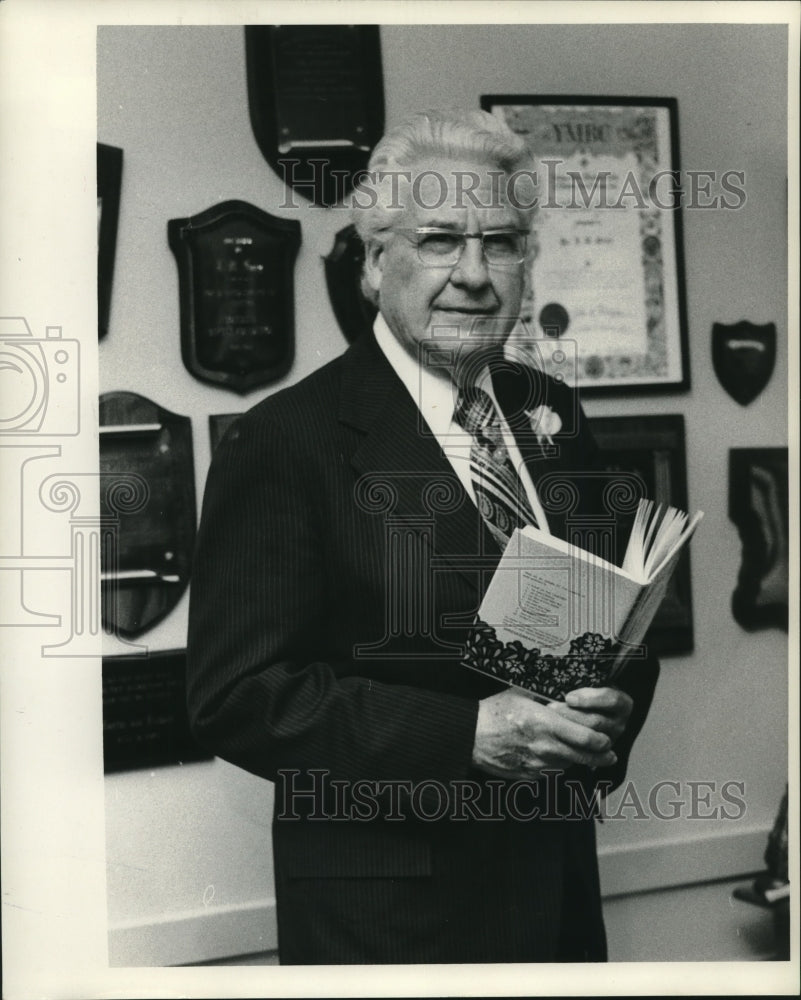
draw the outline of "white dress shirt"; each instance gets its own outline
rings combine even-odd
[[[413,359],[395,337],[380,312],[374,322],[374,332],[378,344],[390,364],[410,394],[426,423],[471,499],[476,503],[469,462],[473,436],[455,421],[453,416],[457,392],[455,384],[443,374],[438,375]],[[512,433],[506,422],[494,396],[491,380],[486,371],[479,380],[481,386],[492,398],[499,415],[504,442],[541,530],[549,532],[546,517],[538,498],[533,482],[520,453]]]

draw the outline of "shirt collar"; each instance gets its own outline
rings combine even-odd
[[[393,334],[382,315],[378,313],[374,325],[374,330],[376,341],[390,364],[410,394],[433,434],[438,438],[447,433],[451,427],[456,396],[456,388],[450,380],[434,374],[424,366],[419,365],[408,353]]]
[[[373,327],[376,341],[395,372],[404,384],[435,434],[446,431],[451,423],[456,400],[456,387],[449,379],[435,375],[427,368],[418,364],[403,347],[392,332],[382,314],[378,312]],[[498,406],[491,378],[486,367],[479,372],[476,382],[492,399],[494,404]]]

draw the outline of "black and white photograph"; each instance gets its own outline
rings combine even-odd
[[[3,230],[0,234],[0,541],[4,988],[7,997],[632,995],[793,994],[798,983],[798,95],[801,9],[795,3],[546,4],[163,2],[0,0],[0,47],[14,56],[0,71]]]

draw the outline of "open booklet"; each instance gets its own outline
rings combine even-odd
[[[662,599],[681,551],[704,514],[700,511],[692,517],[672,507],[655,507],[652,501],[640,500],[622,567],[531,526],[514,531],[483,599],[474,627],[465,648],[464,664],[544,700],[562,700],[568,691],[581,687],[597,687],[611,683],[627,657],[642,655],[641,643]]]

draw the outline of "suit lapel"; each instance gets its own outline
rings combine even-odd
[[[553,535],[563,538],[567,537],[566,516],[574,512],[569,509],[560,509],[542,494],[543,477],[564,476],[566,481],[587,470],[587,456],[582,457],[585,437],[577,437],[579,426],[575,393],[535,369],[514,368],[508,365],[501,365],[493,374],[493,389],[522,456],[547,515],[549,528]],[[544,403],[559,416],[562,425],[559,432],[553,435],[553,446],[540,444],[528,412]]]
[[[489,574],[501,555],[496,543],[410,395],[370,333],[360,339],[345,353],[339,419],[363,433],[362,441],[351,457],[352,465],[359,476],[370,476],[376,485],[383,482],[395,498],[390,516],[410,522],[434,524],[433,545],[435,552],[450,561],[474,587],[480,586],[474,565],[477,553]],[[545,477],[563,476],[566,482],[585,475],[592,462],[588,440],[579,418],[575,392],[534,369],[521,369],[501,364],[493,374],[493,389],[538,492]],[[527,412],[544,402],[558,414],[563,426],[553,438],[555,448],[542,449],[533,430]],[[546,503],[549,529],[560,538],[567,537],[566,518],[575,511]],[[587,499],[580,488],[579,508],[585,508]]]
[[[369,476],[371,485],[384,485],[395,501],[386,515],[413,525],[432,524],[434,553],[447,559],[476,589],[480,585],[476,569],[476,554],[489,571],[494,568],[501,553],[472,501],[405,387],[392,368],[372,336],[365,336],[355,343],[345,358],[339,419],[363,433],[363,438],[350,460],[358,476]]]

